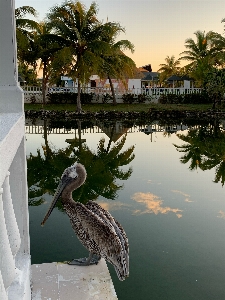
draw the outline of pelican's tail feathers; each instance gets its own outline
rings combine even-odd
[[[119,257],[124,259],[121,262],[118,258],[117,262],[119,263],[115,264],[114,263],[114,267],[119,280],[122,281],[124,281],[128,276],[129,278],[129,265],[126,263],[129,262],[129,257],[121,257]]]

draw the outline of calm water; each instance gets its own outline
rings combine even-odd
[[[26,126],[29,196],[31,249],[32,263],[39,263],[69,260],[87,255],[87,250],[80,244],[72,230],[67,216],[60,207],[54,210],[43,229],[40,224],[47,210],[59,177],[64,169],[78,159],[87,167],[88,179],[81,192],[75,193],[74,197],[84,203],[89,196],[107,209],[123,226],[128,236],[130,247],[130,277],[123,282],[118,280],[113,267],[108,265],[118,297],[122,300],[152,299],[187,300],[193,299],[200,300],[225,300],[225,202],[223,182],[225,178],[225,138],[221,128],[206,128],[169,132],[162,128],[146,124],[145,128],[122,123],[108,124],[95,123],[92,127],[82,131],[80,142],[78,130],[71,129],[71,124],[66,125],[68,133],[63,129],[53,129],[54,125],[37,121],[40,126]],[[87,123],[81,122],[81,128],[91,126]],[[79,126],[75,120],[72,126]],[[46,132],[51,127],[51,133]],[[182,129],[188,128],[182,125]]]

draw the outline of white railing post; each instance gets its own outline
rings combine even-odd
[[[14,257],[17,253],[19,249],[21,244],[21,240],[19,231],[14,211],[10,189],[9,181],[9,177],[10,173],[8,171],[5,181],[3,185],[3,192],[4,190],[3,197],[3,206],[5,219],[7,231],[11,248],[11,250]]]
[[[0,269],[0,299],[3,300],[8,300],[7,295],[5,290],[5,286],[4,285],[2,276],[1,271]]]
[[[16,274],[15,271],[15,263],[11,249],[7,231],[4,214],[2,197],[3,189],[0,189],[0,251],[1,255],[0,260],[0,268],[5,289],[6,290],[11,284],[14,279]]]
[[[24,103],[23,92],[18,83],[17,58],[15,16],[15,0],[0,0],[0,65],[1,69],[0,76],[0,116],[1,120],[0,135],[0,234],[0,299],[15,300],[30,300],[31,296],[30,281],[30,265],[29,242],[28,213],[28,206],[26,182],[26,164],[24,130]],[[9,176],[9,170],[11,173],[10,178]],[[29,90],[29,86],[25,89]]]

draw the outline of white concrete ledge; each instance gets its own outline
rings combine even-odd
[[[32,276],[32,300],[45,300],[43,299],[59,300],[118,300],[106,263],[104,259],[101,259],[98,265],[94,265],[86,267],[74,266],[70,266],[65,263],[53,263],[35,264],[31,266]]]

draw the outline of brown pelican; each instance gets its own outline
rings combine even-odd
[[[129,249],[128,240],[125,232],[120,223],[111,216],[111,214],[94,201],[89,201],[86,205],[76,202],[72,199],[72,192],[83,184],[86,178],[86,171],[83,165],[79,163],[75,163],[64,171],[49,209],[41,224],[43,226],[50,215],[57,201],[61,197],[63,207],[69,217],[73,229],[81,243],[89,250],[89,257],[87,258],[75,259],[68,263],[74,265],[84,265],[97,264],[101,257],[105,259],[113,265],[118,277],[122,282],[129,274]]]

